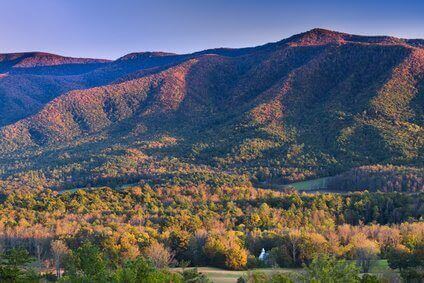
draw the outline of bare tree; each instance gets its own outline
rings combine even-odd
[[[51,248],[54,258],[55,268],[57,277],[60,278],[61,274],[61,270],[63,259],[69,252],[69,250],[67,246],[63,241],[59,240],[56,240],[51,242]]]
[[[158,268],[163,268],[167,267],[173,263],[174,261],[174,254],[170,249],[166,247],[162,244],[158,242],[155,242],[145,249],[145,253],[146,257],[150,259],[157,269]]]
[[[298,246],[300,243],[301,239],[301,235],[300,231],[296,230],[290,230],[287,235],[290,245],[290,247],[292,254],[293,263],[296,264],[298,259],[297,258],[296,256],[298,252]]]

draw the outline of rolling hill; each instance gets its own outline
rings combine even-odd
[[[159,52],[132,53],[114,61],[69,58],[36,53],[0,55],[0,69],[3,74],[0,80],[0,132],[0,170],[4,185],[13,187],[17,179],[29,186],[60,188],[108,183],[119,184],[144,180],[168,180],[172,183],[199,182],[246,182],[286,183],[341,173],[360,166],[380,164],[419,168],[423,167],[424,52],[423,41],[380,36],[365,37],[320,29],[314,29],[280,41],[256,47],[239,49],[215,49],[181,55]]]

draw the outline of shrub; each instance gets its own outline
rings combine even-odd
[[[360,282],[359,271],[355,264],[356,263],[349,263],[344,260],[337,260],[333,257],[325,256],[321,256],[314,259],[313,260],[310,265],[305,268],[305,274],[300,275],[300,279],[306,282],[316,282],[337,283],[335,282],[353,283]]]

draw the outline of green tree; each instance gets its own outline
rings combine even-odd
[[[95,282],[106,282],[109,278],[109,273],[107,267],[107,261],[105,256],[98,247],[90,242],[84,242],[76,251],[71,254],[66,265],[66,274],[70,279],[72,281]]]
[[[190,268],[192,269],[187,269],[180,273],[183,276],[184,282],[191,283],[211,283],[213,282],[209,279],[203,274],[199,272],[197,268]]]
[[[20,247],[14,248],[7,251],[1,255],[0,270],[0,281],[17,281],[21,280],[30,279],[27,277],[34,277],[34,273],[29,271],[25,270],[26,265],[33,261],[33,258],[31,257],[26,249]]]
[[[339,282],[350,283],[360,282],[359,273],[358,269],[354,263],[349,263],[344,260],[338,260],[333,257],[327,256],[321,256],[316,258],[312,261],[310,265],[305,268],[305,274],[300,275],[300,280],[304,282],[335,283]]]
[[[166,270],[160,269],[156,269],[152,263],[140,257],[134,260],[126,262],[123,267],[119,268],[118,269],[113,276],[111,282],[122,283],[160,283],[164,282],[175,283],[180,283],[184,282],[184,278],[181,274],[177,273],[173,273]],[[189,282],[207,282],[205,281],[186,281]]]
[[[408,248],[402,245],[398,245],[395,247],[393,247],[389,249],[387,253],[387,257],[390,268],[395,269],[399,269],[401,272],[403,269],[408,267],[408,262],[409,254],[410,252]]]
[[[401,276],[405,281],[410,282],[422,282],[424,279],[424,246],[420,244],[410,249],[403,246],[399,246],[388,251],[388,260],[390,268],[399,268]]]

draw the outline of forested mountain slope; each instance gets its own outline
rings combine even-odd
[[[317,29],[281,41],[253,48],[235,49],[214,49],[186,55],[163,53],[133,53],[112,62],[95,62],[95,68],[78,74],[49,77],[37,75],[31,84],[39,87],[42,98],[32,116],[21,114],[20,120],[13,123],[4,122],[0,132],[0,159],[2,176],[9,185],[17,175],[36,186],[58,187],[113,182],[123,183],[143,179],[162,180],[167,177],[174,182],[202,178],[216,174],[225,179],[231,176],[260,182],[283,183],[339,173],[363,165],[388,164],[423,167],[424,51],[421,40],[407,40],[388,37],[365,37]],[[18,74],[0,78],[0,90],[10,76],[22,76]],[[3,121],[13,121],[5,111]],[[44,88],[47,78],[52,85]],[[12,82],[9,90],[17,86]]]

